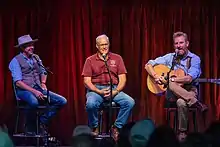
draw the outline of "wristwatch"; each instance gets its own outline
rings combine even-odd
[[[116,87],[115,91],[116,89],[118,95],[119,91]]]

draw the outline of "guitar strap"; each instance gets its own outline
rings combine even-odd
[[[186,64],[188,70],[191,66],[191,58],[193,57],[188,57],[187,59],[187,63]]]
[[[187,71],[191,66],[191,58],[193,57],[187,57],[187,61],[186,63]],[[184,84],[184,87],[186,90],[190,90],[192,87],[192,83],[188,84]]]

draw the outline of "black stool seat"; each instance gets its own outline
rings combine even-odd
[[[104,109],[109,108],[111,104],[110,103],[109,101],[105,101],[101,104],[100,109]],[[115,107],[120,108],[120,106],[116,103],[112,101],[112,108],[117,108]]]

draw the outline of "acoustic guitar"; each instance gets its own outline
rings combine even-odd
[[[169,70],[170,72],[169,77],[180,77],[185,76],[185,74],[184,70],[181,69],[173,70],[170,71],[170,68],[165,65],[161,64],[160,64],[153,67],[156,73],[161,76],[165,78],[162,80],[162,84],[160,84],[156,83],[153,77],[149,75],[148,74],[147,81],[147,86],[150,91],[155,94],[159,95],[163,94],[166,90],[167,89],[167,85],[168,79],[167,80]],[[194,81],[199,82],[208,82],[218,84],[220,84],[220,79],[209,79],[203,78],[199,78]]]

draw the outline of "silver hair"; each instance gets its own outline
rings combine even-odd
[[[99,39],[102,38],[106,38],[109,43],[109,39],[107,35],[103,34],[96,37],[96,44],[97,44]]]

